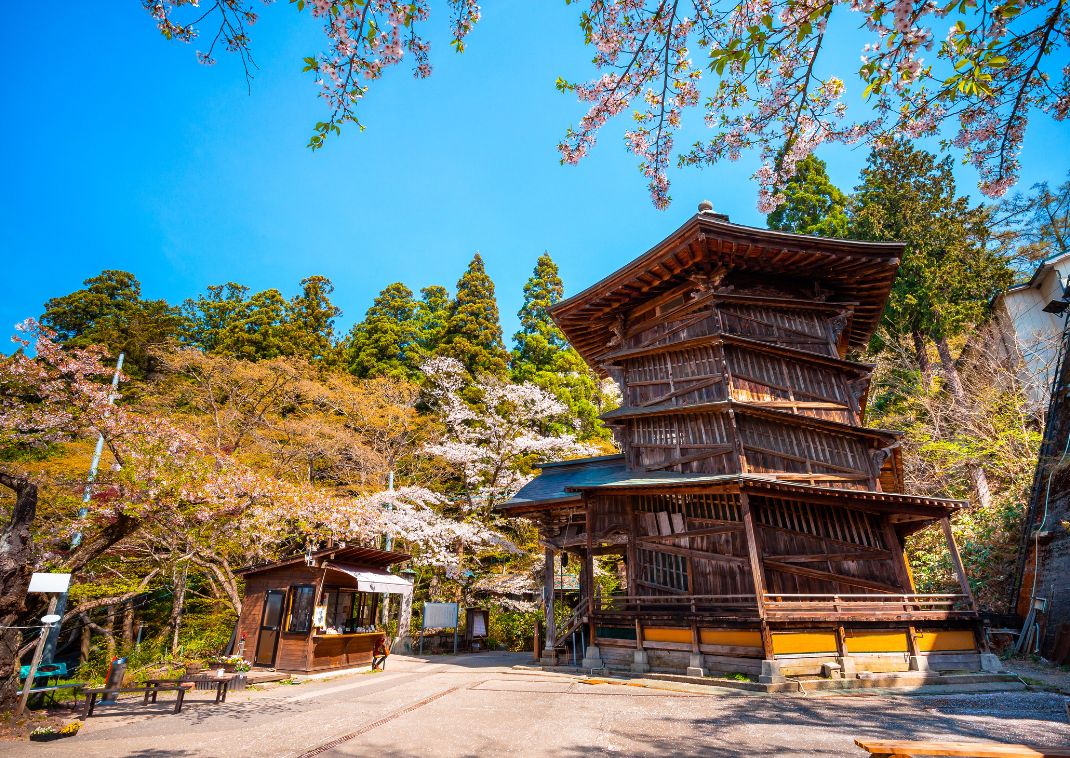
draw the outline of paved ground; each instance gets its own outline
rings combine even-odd
[[[1070,745],[1064,695],[1028,692],[925,696],[752,696],[729,691],[705,694],[609,684],[587,685],[572,676],[514,669],[527,655],[489,654],[425,659],[392,657],[386,673],[354,675],[255,692],[232,693],[221,708],[199,699],[209,694],[197,691],[180,715],[171,715],[167,703],[145,707],[135,703],[98,711],[75,738],[51,744],[0,744],[0,756],[121,756],[153,757],[306,756],[445,756],[655,754],[724,756],[862,756],[852,743],[854,737],[946,738]]]

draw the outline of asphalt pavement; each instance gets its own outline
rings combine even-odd
[[[164,758],[254,756],[297,758],[356,756],[586,756],[590,755],[817,756],[864,756],[853,744],[854,738],[943,739],[1031,743],[1045,746],[1070,745],[1065,696],[1043,692],[1023,692],[893,696],[865,692],[836,696],[758,695],[657,684],[646,688],[623,683],[585,684],[577,676],[514,668],[531,657],[524,654],[486,653],[462,656],[390,657],[387,672],[356,674],[229,694],[227,703],[215,706],[207,692],[192,692],[181,714],[174,715],[162,696],[157,706],[141,706],[140,698],[98,710],[76,737],[52,743],[0,743],[0,756],[68,756],[78,758],[125,756]]]

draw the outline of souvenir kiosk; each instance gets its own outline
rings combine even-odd
[[[408,554],[363,547],[333,547],[308,554],[239,571],[246,581],[245,599],[239,621],[238,636],[245,644],[241,655],[254,667],[296,673],[311,673],[339,669],[370,666],[377,641],[386,635],[381,624],[383,603],[393,594],[400,595],[397,616],[399,630],[407,630],[411,613],[412,583],[408,578],[387,572],[388,567],[411,559]]]

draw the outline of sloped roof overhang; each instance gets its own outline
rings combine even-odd
[[[552,317],[587,362],[594,366],[612,349],[607,338],[615,315],[686,281],[689,274],[723,265],[738,271],[805,278],[833,291],[837,301],[856,303],[846,336],[849,347],[862,348],[875,330],[897,270],[905,246],[898,242],[867,242],[813,237],[731,224],[722,214],[698,213],[646,253],[585,290],[555,305],[551,310]]]

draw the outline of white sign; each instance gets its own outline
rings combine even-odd
[[[457,627],[459,607],[457,603],[436,603],[428,602],[424,604],[423,623],[421,627],[425,629],[442,628],[452,628]]]
[[[33,573],[31,579],[28,590],[31,593],[63,593],[67,591],[70,584],[71,574],[67,573]]]

